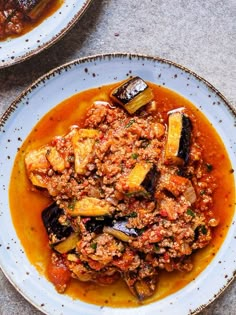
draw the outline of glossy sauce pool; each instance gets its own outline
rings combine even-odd
[[[41,211],[52,202],[39,191],[32,191],[32,186],[26,176],[24,162],[24,153],[49,142],[54,136],[66,134],[70,126],[74,124],[83,125],[83,119],[88,108],[95,101],[110,101],[108,96],[115,84],[93,89],[79,93],[64,101],[54,108],[39,121],[19,150],[13,168],[9,192],[10,206],[13,222],[17,233],[29,260],[37,269],[40,273],[47,277],[47,267],[51,254],[46,233],[41,218]],[[158,110],[165,118],[168,111],[180,107],[185,107],[189,113],[193,123],[193,133],[200,131],[202,135],[199,140],[204,152],[204,158],[213,165],[212,175],[216,177],[218,186],[214,194],[214,216],[220,219],[220,224],[214,229],[212,242],[207,246],[193,255],[193,270],[187,273],[177,272],[161,272],[156,293],[142,303],[147,304],[167,296],[179,290],[196,278],[201,271],[205,269],[217,252],[225,238],[234,213],[235,191],[232,167],[222,142],[214,129],[202,113],[187,100],[178,94],[163,87],[157,86],[150,83],[155,95]],[[141,304],[131,294],[122,280],[108,286],[99,286],[93,283],[82,283],[77,280],[73,280],[65,293],[75,299],[79,299],[89,303],[117,307],[133,307]]]

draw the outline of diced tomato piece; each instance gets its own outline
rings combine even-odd
[[[59,293],[63,293],[65,290],[71,278],[71,274],[68,268],[63,264],[62,260],[59,260],[55,262],[50,262],[48,266],[48,275],[49,279],[54,285],[56,289]]]

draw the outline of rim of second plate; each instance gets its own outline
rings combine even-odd
[[[52,46],[66,35],[74,26],[83,15],[91,4],[93,0],[84,0],[79,10],[68,23],[67,25],[52,37],[44,43],[41,45],[34,48],[27,52],[22,52],[22,54],[13,59],[9,57],[3,63],[0,59],[0,69],[6,68],[25,61],[38,54],[44,50],[47,49]],[[40,27],[40,25],[39,25],[35,27]],[[16,38],[20,38],[22,36],[20,36]],[[27,32],[25,35],[28,34]]]

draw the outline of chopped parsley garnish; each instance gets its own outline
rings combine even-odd
[[[73,198],[71,202],[68,206],[68,207],[70,210],[74,210],[76,201],[76,198]]]
[[[201,229],[201,233],[204,235],[206,235],[208,230],[207,229],[204,224],[203,226],[202,224]]]
[[[90,245],[92,249],[94,249],[96,252],[97,244],[98,243],[91,243]]]
[[[135,119],[130,119],[130,120],[126,126],[125,127],[125,128],[129,128],[131,125],[132,127],[132,125],[135,121]]]
[[[155,243],[154,245],[154,249],[155,251],[159,251],[160,247],[159,247],[158,243]]]
[[[210,172],[214,169],[213,168],[212,164],[206,163],[205,166],[206,164],[206,168],[208,172]]]
[[[195,216],[195,214],[189,207],[187,210],[187,215],[191,215],[189,216],[193,217]]]
[[[139,155],[136,153],[132,153],[131,156],[133,159],[137,159]]]

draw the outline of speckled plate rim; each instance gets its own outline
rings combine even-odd
[[[90,5],[93,0],[79,0],[81,3],[73,4],[71,0],[65,0],[65,2],[55,13],[48,17],[41,23],[35,28],[31,31],[21,36],[4,41],[0,41],[0,69],[8,67],[24,61],[39,53],[55,44],[59,40],[74,26],[83,15]],[[71,17],[65,15],[65,20],[61,27],[57,28],[54,28],[52,33],[48,36],[38,36],[40,29],[43,34],[44,29],[48,29],[48,22],[58,15],[59,16],[64,14],[61,11],[61,9],[66,6],[71,6],[71,13],[74,6],[76,10],[73,13]],[[14,51],[10,51],[9,43],[15,46],[21,45],[22,47],[20,51],[16,54]],[[33,39],[33,43],[31,45],[30,41],[31,37]],[[39,38],[36,41],[36,36]]]
[[[123,77],[116,76],[112,71],[106,82],[101,82],[104,84],[121,79],[133,73],[140,75],[145,79],[167,87],[173,89],[172,84],[165,80],[165,75],[173,82],[179,80],[187,85],[200,89],[205,88],[202,96],[199,105],[191,99],[197,96],[192,93],[183,96],[188,98],[200,109],[205,109],[204,105],[201,105],[202,99],[207,103],[211,102],[211,107],[207,114],[213,124],[219,122],[219,118],[215,113],[215,111],[225,115],[223,122],[217,130],[226,144],[234,170],[236,165],[236,147],[234,134],[236,123],[236,114],[235,110],[221,93],[208,82],[187,68],[165,59],[137,54],[113,53],[82,58],[71,62],[54,69],[37,80],[17,98],[3,115],[0,121],[0,143],[7,146],[7,140],[4,134],[4,128],[17,122],[15,115],[30,106],[30,96],[36,97],[41,89],[46,89],[48,85],[54,82],[60,82],[60,76],[74,75],[72,71],[78,71],[82,76],[79,80],[93,80],[91,87],[98,86],[100,78],[94,67],[98,66],[107,68],[115,62],[123,65]],[[40,303],[42,295],[48,297],[50,303],[55,294],[49,283],[36,272],[33,266],[27,265],[27,276],[20,274],[14,274],[13,268],[7,269],[2,255],[7,253],[7,247],[13,247],[19,246],[19,241],[15,239],[16,235],[11,239],[15,242],[11,242],[10,237],[5,239],[0,235],[0,264],[3,271],[9,280],[20,293],[34,306],[47,314],[76,314],[66,310],[66,304],[61,305],[61,300],[77,307],[81,314],[94,315],[101,314],[106,315],[110,314],[129,315],[137,314],[146,315],[155,310],[155,314],[186,314],[196,314],[218,297],[235,277],[236,263],[235,259],[236,249],[236,213],[227,236],[221,248],[209,266],[191,283],[181,290],[155,303],[137,308],[121,309],[115,309],[107,307],[99,307],[78,301],[73,301],[64,296],[60,296],[57,301],[60,305],[59,309],[54,309],[44,302]],[[26,285],[32,277],[39,280],[35,285],[41,293],[40,297],[32,296]],[[6,188],[2,173],[0,170],[0,191],[6,195]],[[203,288],[202,283],[206,284],[209,276],[213,275],[210,289],[207,285]],[[3,204],[0,200],[0,227],[2,218],[4,214]],[[155,80],[149,79],[151,74],[146,71],[149,66],[155,74]],[[77,87],[72,94],[70,89],[66,93],[71,95],[85,88]],[[35,115],[33,126],[40,117],[33,112],[28,115]],[[189,301],[187,298],[194,292],[195,301]],[[172,75],[170,68],[174,68],[177,74]],[[22,247],[19,254],[25,259]],[[64,90],[64,81],[60,89]],[[6,165],[9,159],[5,157]],[[0,167],[4,161],[0,160]],[[6,143],[1,142],[3,137]],[[55,105],[59,102],[56,98]],[[175,91],[183,95],[179,90]],[[217,271],[217,277],[213,276]],[[170,79],[168,71],[171,75]]]

